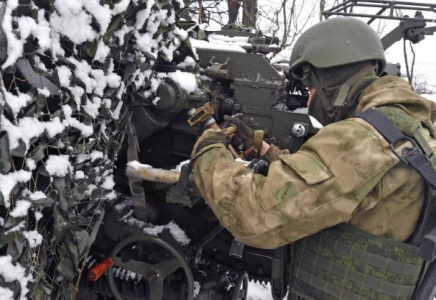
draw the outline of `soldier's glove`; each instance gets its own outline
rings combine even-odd
[[[223,133],[219,131],[216,131],[212,129],[207,129],[209,130],[204,131],[203,135],[198,139],[191,153],[191,159],[193,159],[209,150],[213,148],[226,148],[227,140]]]
[[[252,147],[256,148],[257,153],[260,153],[263,141],[264,133],[262,130],[254,130],[244,123],[242,120],[225,115],[224,118],[226,122],[230,124],[234,124],[237,128],[236,134],[241,140],[245,144],[246,149],[250,149]]]

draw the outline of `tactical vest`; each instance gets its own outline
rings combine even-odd
[[[436,218],[435,197],[434,188],[428,186],[423,208],[417,228],[411,238],[405,243],[374,235],[346,224],[341,224],[300,240],[291,245],[291,259],[289,289],[289,300],[303,299],[308,300],[403,300],[412,299],[417,293],[430,264],[419,255],[420,250],[418,246],[427,232],[435,226]],[[397,107],[391,106],[386,106],[375,109],[381,113],[404,135],[418,147],[433,170],[436,165],[436,141],[429,135],[418,121]],[[423,175],[418,167],[412,166],[417,172]],[[383,135],[378,128],[369,122]]]

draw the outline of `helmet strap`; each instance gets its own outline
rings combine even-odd
[[[353,103],[347,103],[346,100],[352,86],[359,80],[374,71],[374,65],[371,64],[366,66],[360,70],[351,77],[344,83],[341,86],[339,92],[336,97],[334,103],[334,109],[336,113],[335,122],[343,119],[347,113],[349,108],[348,106]]]
[[[334,107],[341,107],[345,105],[345,101],[349,92],[350,92],[351,87],[361,78],[367,75],[373,71],[374,71],[375,66],[371,64],[366,66],[362,69],[356,73],[341,85],[339,92],[334,102]]]
[[[310,72],[310,80],[313,85],[320,100],[325,110],[327,115],[331,121],[335,121],[335,113],[332,106],[322,88],[314,72]]]

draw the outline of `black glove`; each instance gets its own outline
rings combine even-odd
[[[225,121],[230,124],[234,124],[237,128],[236,134],[244,144],[247,149],[251,148],[253,145],[253,141],[255,133],[253,129],[246,125],[242,120],[225,115],[224,118]]]

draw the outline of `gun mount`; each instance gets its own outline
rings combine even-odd
[[[363,0],[347,0],[328,10],[321,12],[326,19],[333,15],[340,16],[357,17],[370,19],[366,22],[369,24],[373,23],[376,19],[397,20],[401,21],[397,27],[381,38],[385,51],[395,43],[403,39],[409,40],[413,43],[417,43],[424,39],[426,35],[432,35],[436,30],[436,26],[432,27],[426,27],[428,22],[432,23],[436,23],[436,5],[429,3],[421,3],[397,1]],[[414,18],[407,15],[399,15],[400,11],[415,11]],[[363,12],[359,12],[359,8],[372,9],[379,9],[375,13]],[[431,13],[434,18],[424,18],[422,11]]]

